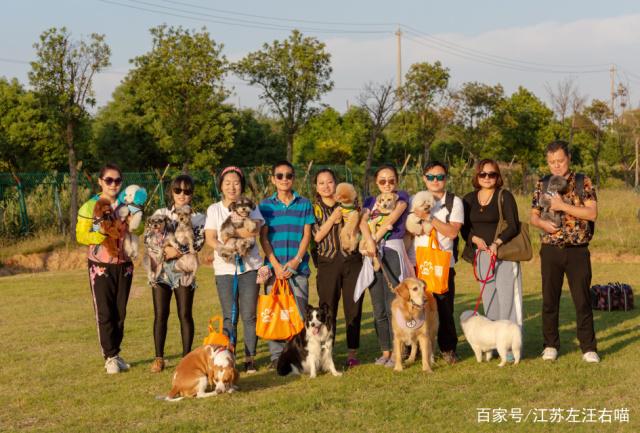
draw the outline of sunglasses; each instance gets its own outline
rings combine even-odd
[[[443,181],[446,179],[446,175],[444,174],[439,174],[435,175],[431,174],[426,174],[424,175],[428,181],[432,182],[436,180],[439,181]]]
[[[274,174],[274,177],[279,180],[282,180],[286,178],[288,180],[289,180],[293,179],[294,175],[293,173],[289,172],[287,173],[278,173]]]
[[[480,172],[478,175],[479,178],[487,179],[485,178],[493,179],[497,179],[498,177],[498,173],[496,172]]]
[[[192,194],[192,190],[188,189],[184,189],[179,187],[174,187],[173,189],[173,193],[177,195],[179,195],[183,193],[184,195],[189,196]]]
[[[392,178],[393,179],[381,179],[377,181],[377,183],[383,186],[387,184],[387,183],[390,185],[394,185],[396,184],[396,180]]]
[[[103,180],[103,181],[106,185],[111,186],[112,184],[119,185],[122,183],[122,178],[118,178],[106,177],[101,179]]]

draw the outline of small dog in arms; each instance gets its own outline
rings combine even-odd
[[[475,355],[478,362],[482,362],[483,354],[487,362],[491,360],[493,354],[493,350],[496,349],[501,359],[499,367],[503,367],[507,362],[507,354],[511,349],[514,359],[514,364],[518,364],[521,358],[522,342],[521,328],[514,322],[507,320],[498,320],[494,321],[468,310],[462,313],[460,317],[460,323],[466,339],[469,343]]]
[[[334,376],[339,376],[343,375],[336,370],[332,356],[333,336],[331,313],[328,305],[324,302],[321,307],[317,308],[310,305],[307,306],[305,322],[305,328],[287,343],[277,363],[277,371],[279,375],[285,376],[291,373],[298,374],[309,374],[311,378],[315,378],[318,372],[324,371],[329,372]]]

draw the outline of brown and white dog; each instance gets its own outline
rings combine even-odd
[[[231,393],[237,389],[238,373],[235,367],[235,356],[226,346],[206,345],[195,349],[184,357],[178,365],[172,379],[172,388],[164,400],[177,401],[187,397],[203,398],[226,392]]]
[[[391,231],[393,227],[384,221],[395,208],[399,197],[397,193],[381,193],[376,198],[376,202],[369,215],[367,223],[372,236],[375,238],[376,232],[383,226],[387,231]],[[363,254],[367,253],[374,254],[373,261],[373,267],[376,272],[380,269],[380,262],[375,251],[368,251],[368,246],[366,240],[363,238],[360,242],[359,247],[359,251]]]
[[[431,366],[434,356],[434,347],[439,321],[436,301],[432,294],[426,291],[426,285],[422,280],[415,278],[406,278],[394,290],[397,296],[391,304],[392,316],[392,327],[394,335],[394,346],[393,351],[395,364],[394,371],[402,371],[402,357],[405,345],[411,345],[411,351],[407,363],[414,363],[417,352],[417,345],[419,344],[422,357],[422,371],[432,372]]]
[[[337,185],[335,195],[335,199],[339,204],[341,208],[344,224],[340,231],[340,243],[343,250],[350,254],[358,248],[358,227],[360,218],[360,214],[357,201],[358,197],[356,189],[352,184],[343,182]]]

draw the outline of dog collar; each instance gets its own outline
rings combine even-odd
[[[393,316],[395,316],[396,322],[399,326],[405,329],[419,329],[425,322],[425,315],[424,310],[421,314],[417,319],[406,320],[400,310],[396,309],[393,313]]]
[[[340,207],[346,210],[353,210],[357,209],[357,208],[356,204],[351,205],[347,205],[340,203]]]

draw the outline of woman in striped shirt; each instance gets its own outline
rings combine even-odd
[[[322,169],[315,174],[316,198],[313,206],[316,221],[312,227],[312,234],[316,243],[317,263],[317,286],[320,304],[327,303],[332,313],[333,327],[335,333],[337,312],[341,293],[343,297],[343,306],[346,326],[348,353],[346,367],[350,368],[360,363],[356,357],[359,346],[361,316],[362,310],[362,296],[357,303],[353,300],[355,287],[362,264],[362,258],[357,250],[352,253],[348,253],[341,249],[339,233],[343,225],[340,205],[334,198],[336,187],[336,177],[333,171],[329,169]]]

